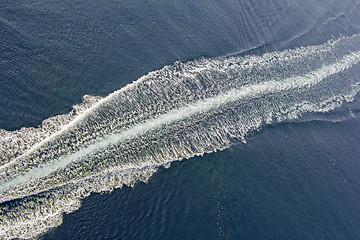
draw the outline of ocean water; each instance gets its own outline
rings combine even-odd
[[[22,238],[59,239],[356,239],[360,237],[360,174],[360,102],[360,3],[356,1],[151,1],[0,1],[0,237],[6,239]]]

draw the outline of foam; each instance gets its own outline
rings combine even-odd
[[[4,154],[1,160],[0,173],[0,200],[2,204],[0,215],[0,236],[9,237],[32,238],[61,223],[62,213],[74,211],[79,208],[81,199],[94,192],[110,191],[125,184],[132,185],[138,181],[147,181],[160,165],[168,167],[171,162],[224,149],[240,140],[245,142],[248,134],[266,125],[297,118],[307,112],[327,112],[339,107],[346,101],[351,101],[359,91],[359,80],[354,73],[359,67],[360,55],[360,35],[347,38],[342,38],[317,46],[304,47],[292,50],[268,53],[262,56],[239,57],[235,56],[216,59],[202,59],[186,63],[177,62],[173,65],[147,74],[135,82],[103,98],[96,98],[88,104],[84,104],[80,111],[48,119],[51,127],[29,128],[13,132],[1,131],[1,147],[0,152]],[[19,138],[21,142],[20,147],[15,147]]]
[[[55,116],[49,118],[43,121],[40,127],[36,128],[33,127],[27,128],[24,127],[19,130],[13,131],[8,131],[0,128],[0,163],[2,167],[8,161],[19,156],[38,144],[47,139],[54,133],[58,133],[74,120],[77,116],[81,115],[84,111],[90,108],[102,98],[98,96],[85,95],[83,98],[83,102],[79,104],[73,106],[73,109],[69,113]]]

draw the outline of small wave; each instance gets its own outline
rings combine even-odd
[[[228,148],[232,144],[240,140],[245,141],[247,135],[265,125],[297,118],[306,112],[326,112],[342,105],[343,101],[352,101],[359,90],[359,79],[354,73],[360,61],[360,35],[330,41],[322,45],[270,53],[260,56],[239,57],[235,56],[213,59],[204,59],[183,63],[177,62],[172,65],[145,75],[135,82],[115,92],[104,98],[86,97],[84,103],[78,106],[70,113],[45,120],[40,128],[26,128],[13,132],[1,130],[0,200],[1,204],[0,218],[1,224],[0,235],[6,238],[32,238],[60,224],[63,212],[70,212],[79,208],[81,199],[94,192],[109,191],[124,184],[131,185],[138,181],[147,181],[159,166],[166,166],[171,162]]]

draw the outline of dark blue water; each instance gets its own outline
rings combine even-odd
[[[178,61],[184,62],[201,58],[216,58],[230,54],[255,55],[297,47],[322,44],[331,39],[360,33],[360,2],[352,1],[207,1],[79,1],[0,1],[0,128],[11,130],[38,125],[48,117],[69,112],[75,103],[79,103],[85,94],[104,96],[132,82],[147,73]],[[300,120],[267,126],[249,136],[246,144],[239,142],[226,150],[173,163],[169,169],[162,168],[146,183],[137,183],[134,188],[126,187],[108,193],[94,194],[84,200],[80,209],[64,216],[63,224],[43,235],[42,239],[355,239],[360,238],[360,194],[359,190],[360,182],[360,115],[359,96],[353,102],[329,113],[306,115]]]
[[[15,129],[25,126],[37,126],[44,119],[50,116],[68,112],[74,103],[79,103],[83,95],[88,94],[104,96],[132,82],[146,73],[177,61],[185,61],[205,57],[214,57],[241,52],[252,54],[259,54],[269,51],[323,43],[332,38],[360,33],[359,4],[355,1],[308,1],[303,2],[281,1],[135,1],[39,1],[31,3],[24,1],[5,1],[0,1],[1,70],[0,87],[0,128]]]
[[[298,124],[292,123],[267,128],[253,138],[246,144],[240,144],[224,151],[175,163],[168,169],[162,169],[152,177],[148,184],[141,183],[132,188],[124,188],[110,193],[96,194],[84,200],[82,208],[78,211],[65,216],[63,225],[45,235],[44,239],[197,239],[357,239],[360,234],[359,225],[360,199],[360,177],[358,173],[360,148],[360,123],[358,119],[352,118],[340,123],[315,121]]]

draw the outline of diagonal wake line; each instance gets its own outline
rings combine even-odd
[[[299,88],[313,86],[330,76],[341,72],[360,62],[360,51],[356,51],[343,57],[335,63],[328,65],[322,67],[302,76],[298,76],[290,77],[281,81],[270,80],[265,82],[249,85],[245,85],[238,89],[233,89],[217,96],[198,101],[170,111],[164,114],[137,124],[127,129],[110,135],[88,146],[83,148],[76,152],[61,157],[56,160],[32,169],[21,175],[16,176],[11,179],[0,182],[0,193],[6,191],[35,179],[40,178],[74,163],[79,162],[87,157],[95,154],[113,145],[134,139],[149,132],[158,130],[163,127],[188,118],[194,115],[204,113],[224,105],[238,100],[255,98],[265,94],[269,94]]]

